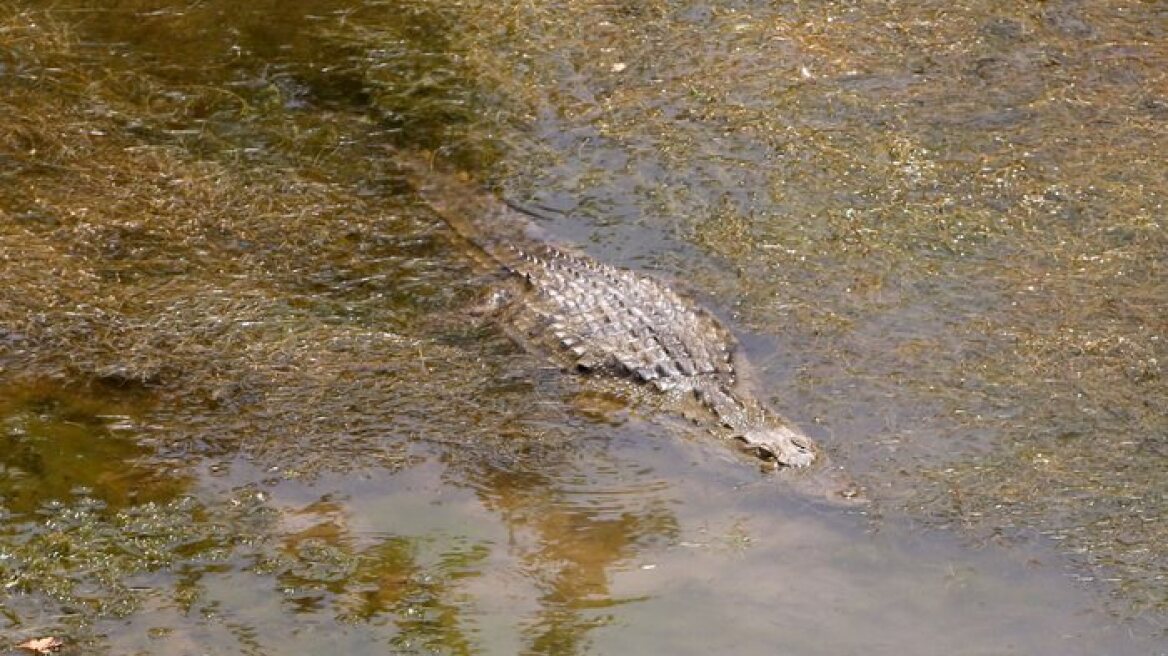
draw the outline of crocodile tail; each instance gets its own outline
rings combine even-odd
[[[487,257],[475,259],[492,268],[501,265],[511,269],[517,253],[541,242],[539,230],[529,218],[507,206],[503,201],[485,189],[466,172],[449,170],[433,153],[426,152],[393,150],[394,161],[418,196],[431,210],[449,226],[459,239],[474,247],[471,252],[479,251]]]

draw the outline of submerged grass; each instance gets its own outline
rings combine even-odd
[[[566,395],[564,382],[531,379],[538,360],[524,358],[499,334],[453,314],[480,290],[468,259],[454,251],[440,224],[409,201],[385,144],[437,150],[474,172],[489,167],[511,195],[569,219],[599,256],[660,268],[729,303],[715,308],[782,347],[767,366],[781,405],[803,423],[824,422],[830,447],[892,500],[934,522],[956,524],[990,540],[1047,535],[1087,562],[1086,574],[1112,578],[1135,609],[1165,608],[1168,405],[1165,264],[1165,37],[1158,7],[1051,2],[1038,9],[943,3],[796,3],[774,7],[576,1],[316,5],[307,29],[286,29],[289,59],[278,59],[282,40],[263,37],[271,6],[233,16],[253,39],[235,39],[211,4],[129,21],[119,12],[0,9],[0,383],[146,390],[162,429],[143,441],[170,462],[219,453],[249,453],[290,476],[335,468],[407,465],[409,439],[449,443],[472,477],[493,462],[537,468],[532,452],[569,441],[574,421],[563,408],[532,402]],[[125,573],[167,566],[182,539],[215,545],[218,533],[179,539],[173,517],[194,516],[182,496],[97,514],[90,503],[53,509],[7,559],[6,580],[68,598],[67,580],[93,562],[48,559],[51,523],[72,512],[85,527],[68,550],[104,558],[138,534],[156,558],[126,561],[96,578],[115,588]],[[335,575],[376,585],[417,574],[404,544],[390,543],[360,558],[325,539],[286,544],[296,563],[280,576],[327,589]],[[388,585],[346,602],[354,618],[400,607],[406,591]],[[211,42],[183,42],[184,63],[165,59],[169,35],[198,33]],[[222,523],[199,521],[194,531],[220,531]],[[429,626],[450,625],[445,606]],[[102,602],[124,607],[118,591]]]
[[[468,113],[453,81],[397,91],[392,76],[408,61],[418,77],[442,56],[421,46],[426,18],[387,22],[416,36],[393,51],[367,51],[361,32],[319,31],[340,62],[330,75],[308,65],[271,76],[192,59],[192,80],[175,81],[170,65],[122,48],[120,40],[83,42],[60,17],[67,12],[0,9],[0,162],[0,405],[6,450],[0,461],[0,630],[6,639],[65,634],[74,650],[101,651],[105,641],[91,631],[103,618],[131,616],[144,606],[180,616],[158,636],[174,646],[197,642],[181,628],[217,612],[212,587],[218,573],[233,572],[303,613],[324,612],[337,622],[371,622],[387,614],[401,620],[395,645],[469,653],[451,580],[469,577],[484,548],[435,546],[441,562],[420,562],[414,537],[388,536],[372,545],[342,536],[287,534],[260,488],[244,485],[213,496],[198,488],[191,470],[207,459],[252,458],[274,479],[310,477],[326,470],[391,472],[414,462],[414,445],[430,444],[470,477],[499,463],[533,467],[568,439],[573,421],[560,406],[532,403],[534,394],[563,395],[556,380],[530,382],[535,365],[495,330],[467,322],[461,311],[478,291],[470,265],[452,257],[440,223],[410,203],[384,144],[407,130],[419,146],[449,141],[462,127],[451,112],[422,121],[439,104]],[[373,99],[344,96],[352,81],[385,90]],[[76,410],[77,398],[112,398],[112,408]],[[101,9],[79,14],[92,35],[103,30]],[[426,109],[395,117],[394,103],[419,102]],[[197,18],[212,32],[220,19],[211,11]],[[154,14],[148,19],[170,27],[182,17]],[[490,154],[464,139],[469,160]]]
[[[771,7],[691,3],[495,2],[466,5],[473,25],[460,42],[482,79],[528,108],[527,135],[509,140],[508,191],[587,240],[602,259],[653,265],[727,300],[738,324],[774,337],[776,376],[798,372],[775,388],[780,405],[804,422],[824,421],[836,435],[827,442],[917,514],[997,541],[1047,535],[1088,566],[1083,576],[1106,577],[1136,609],[1167,608],[1168,527],[1162,519],[1168,500],[1162,474],[1168,463],[1168,270],[1168,161],[1164,145],[1168,56],[1163,8],[1151,5],[1058,2],[1010,9],[983,3],[800,3]],[[661,242],[628,230],[625,224],[666,235]],[[695,244],[714,258],[691,255]],[[578,25],[594,26],[580,39]]]
[[[836,426],[835,448],[890,487],[911,488],[905,505],[942,523],[957,523],[989,539],[1012,539],[1034,531],[1054,538],[1116,578],[1138,607],[1164,608],[1165,567],[1163,520],[1166,412],[1165,235],[1164,62],[1162,13],[1147,5],[1132,15],[1120,3],[1051,3],[1038,10],[935,3],[804,4],[765,9],[678,3],[466,3],[457,22],[473,26],[443,44],[462,55],[459,65],[524,113],[525,132],[495,134],[512,155],[496,172],[516,197],[582,224],[602,258],[649,263],[697,283],[713,297],[737,299],[730,309],[742,326],[773,335],[784,349],[772,364],[799,372],[776,396]],[[682,255],[661,254],[659,241],[621,239],[620,220],[663,233]],[[686,257],[694,244],[718,259]],[[375,29],[363,35],[372,43],[391,40]],[[586,40],[576,36],[581,24],[595,26]]]

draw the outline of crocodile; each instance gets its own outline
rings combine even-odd
[[[464,176],[443,171],[426,157],[400,153],[394,158],[421,199],[469,245],[477,260],[518,282],[497,292],[490,305],[520,334],[553,350],[574,369],[584,374],[628,380],[671,396],[692,398],[751,454],[777,466],[800,468],[813,464],[818,449],[810,438],[760,402],[742,372],[748,366],[732,333],[709,312],[682,297],[668,286],[647,275],[601,263],[581,253],[550,243],[523,210],[479,188]]]

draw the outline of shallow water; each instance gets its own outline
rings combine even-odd
[[[1164,208],[1167,15],[1159,4],[1045,2],[1040,8],[898,3],[460,3],[24,3],[0,14],[0,273],[0,647],[58,634],[72,653],[637,653],[1164,654],[1168,592],[1164,521],[1168,418]],[[605,261],[657,274],[708,306],[738,334],[769,400],[817,439],[832,461],[865,488],[869,504],[838,506],[809,493],[819,472],[766,472],[702,429],[661,413],[638,392],[567,377],[473,311],[494,283],[473,252],[414,194],[393,162],[396,152],[426,149],[537,213],[547,234]]]
[[[609,653],[629,651],[773,653],[777,641],[793,653],[1096,654],[1146,654],[1153,644],[1101,611],[1089,587],[1073,583],[1060,559],[1042,548],[970,549],[946,534],[923,531],[905,517],[878,517],[811,502],[700,442],[660,439],[649,426],[633,422],[596,433],[561,458],[547,458],[537,469],[482,467],[472,472],[444,461],[441,450],[419,443],[410,447],[411,466],[398,470],[365,467],[292,481],[241,456],[189,468],[182,499],[159,494],[150,512],[139,506],[112,519],[105,513],[118,502],[94,488],[87,504],[74,499],[25,523],[9,517],[9,525],[70,550],[89,563],[35,562],[40,580],[53,581],[44,569],[76,580],[66,617],[88,604],[90,645],[118,653],[312,653],[337,647],[363,653],[386,649],[447,653]],[[37,614],[39,590],[30,590],[9,609],[26,623],[54,622]],[[117,436],[94,434],[97,443],[115,442]]]

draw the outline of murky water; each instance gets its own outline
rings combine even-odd
[[[1168,192],[1168,14],[1161,3],[1054,2],[1008,8],[989,3],[579,3],[278,2],[173,4],[162,2],[27,2],[0,10],[0,501],[0,650],[47,634],[64,638],[67,653],[457,653],[1166,654],[1168,414],[1164,202]],[[871,504],[837,507],[806,492],[815,473],[763,472],[724,443],[630,395],[563,375],[472,311],[492,284],[469,250],[412,192],[392,162],[396,151],[429,149],[542,216],[546,232],[605,261],[654,272],[699,299],[737,331],[774,405],[814,435],[833,461],[866,488]]]

